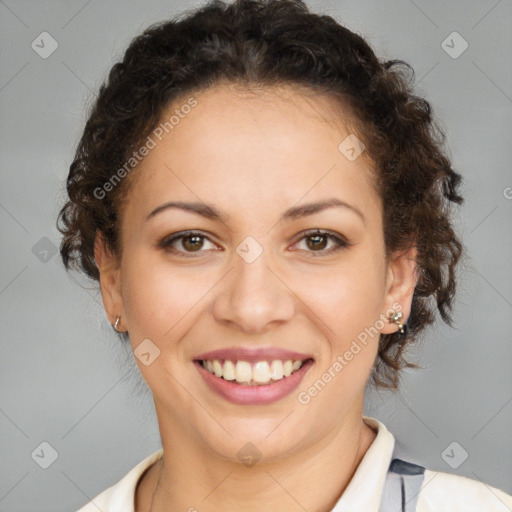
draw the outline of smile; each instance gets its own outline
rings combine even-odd
[[[235,382],[242,385],[249,385],[253,386],[262,385],[266,385],[270,383],[279,381],[290,376],[301,368],[303,364],[303,360],[284,360],[276,359],[269,361],[265,360],[252,362],[241,360],[235,361],[214,359],[212,360],[202,360],[201,363],[203,367],[212,374],[227,381]]]
[[[269,360],[258,360],[250,362],[243,360],[219,359],[206,359],[194,360],[194,364],[208,388],[221,398],[237,405],[267,405],[280,400],[291,394],[299,385],[306,374],[313,365],[315,361],[311,358],[303,360],[292,359],[280,360],[275,359]]]

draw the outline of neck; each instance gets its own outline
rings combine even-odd
[[[363,457],[377,434],[358,417],[354,420],[345,422],[337,432],[321,439],[313,445],[285,459],[266,463],[261,461],[251,467],[219,457],[209,457],[204,454],[205,450],[174,435],[163,436],[164,457],[148,469],[141,479],[136,495],[136,512],[166,512],[174,510],[209,512],[261,511],[261,504],[265,502],[265,508],[269,510],[324,512],[331,510],[346,488]]]

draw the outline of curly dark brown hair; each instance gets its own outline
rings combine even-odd
[[[60,252],[65,268],[82,271],[94,280],[99,281],[99,272],[94,259],[95,234],[100,233],[109,250],[119,257],[122,245],[119,223],[123,205],[128,198],[133,176],[129,173],[117,186],[105,187],[157,125],[166,107],[184,95],[203,90],[224,81],[251,86],[293,85],[331,96],[355,113],[359,134],[373,163],[383,205],[384,235],[387,255],[416,243],[418,278],[405,336],[398,333],[381,335],[372,380],[378,386],[397,389],[401,368],[418,366],[405,360],[404,350],[426,326],[434,322],[437,310],[444,322],[450,325],[456,286],[456,269],[463,249],[451,221],[451,207],[464,201],[457,191],[462,178],[453,168],[443,148],[445,136],[434,120],[430,103],[413,93],[414,72],[410,65],[400,60],[380,61],[367,42],[329,16],[311,13],[301,0],[237,0],[231,4],[215,0],[171,20],[152,25],[131,42],[122,60],[113,66],[92,108],[67,178],[68,200],[60,211],[56,226],[63,235]]]

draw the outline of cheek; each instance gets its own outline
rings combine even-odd
[[[365,274],[344,274],[330,280],[321,301],[316,304],[315,309],[321,321],[316,320],[316,326],[324,325],[323,332],[326,342],[321,348],[318,371],[310,377],[303,387],[305,400],[313,400],[313,397],[319,396],[316,406],[327,423],[335,421],[364,390],[377,356],[379,336],[383,323],[382,281],[377,274],[369,269]]]
[[[384,304],[385,286],[383,275],[374,259],[366,264],[365,259],[371,260],[362,256],[354,259],[353,264],[335,269],[325,274],[321,279],[316,281],[316,287],[308,293],[317,310],[329,319],[328,325],[335,331],[339,329],[350,331],[354,331],[354,329],[367,327],[369,323],[373,325],[378,318]]]
[[[140,255],[134,252],[123,261],[122,277],[123,289],[123,301],[127,317],[130,321],[130,334],[137,338],[148,338],[167,343],[170,338],[176,338],[184,328],[186,323],[185,318],[189,316],[195,306],[199,306],[200,301],[206,292],[204,280],[201,282],[192,270],[172,270],[168,265],[150,258],[142,250]]]
[[[379,262],[378,255],[367,254],[352,258],[350,264],[335,269],[318,279],[313,290],[303,289],[305,301],[321,321],[315,320],[316,325],[322,326],[322,333],[329,342],[327,349],[330,353],[324,355],[327,364],[332,364],[338,356],[342,356],[348,351],[346,359],[351,361],[350,367],[371,368],[375,357],[380,331],[383,327],[385,300],[385,281],[383,275],[383,267]]]

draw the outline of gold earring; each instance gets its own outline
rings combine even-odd
[[[113,326],[116,331],[120,333],[123,332],[118,330],[118,325],[120,320],[120,316],[117,316],[117,318],[114,325]]]
[[[403,316],[403,314],[400,310],[396,312],[391,312],[389,315],[389,322],[394,323],[399,326],[398,327],[401,334],[405,334],[404,325],[403,325],[401,320]]]

